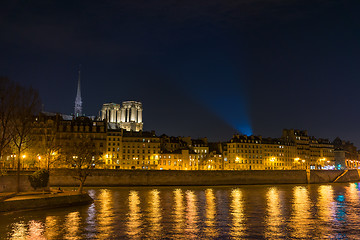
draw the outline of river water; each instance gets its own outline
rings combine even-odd
[[[98,188],[86,189],[96,202],[87,206],[7,213],[0,214],[0,239],[329,239],[360,239],[360,183],[348,183],[344,184],[236,186],[208,187],[146,187]]]

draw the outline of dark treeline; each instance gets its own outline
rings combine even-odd
[[[0,169],[3,166],[4,156],[7,152],[16,152],[17,170],[17,191],[19,191],[20,167],[20,159],[23,152],[31,146],[31,131],[34,118],[41,110],[41,101],[37,90],[36,90],[31,87],[26,87],[12,81],[6,77],[0,77]]]
[[[38,117],[41,110],[41,101],[37,90],[30,87],[23,86],[16,83],[5,77],[0,77],[0,174],[5,172],[5,163],[6,159],[10,154],[15,161],[12,168],[17,170],[17,177],[16,188],[18,193],[20,190],[20,179],[21,161],[24,161],[25,153],[35,152],[41,154],[45,163],[48,174],[52,165],[56,162],[60,162],[76,171],[70,171],[80,183],[79,191],[81,192],[84,183],[90,171],[96,164],[100,163],[101,154],[95,151],[94,142],[91,137],[79,136],[76,138],[71,139],[71,144],[67,144],[63,145],[57,141],[54,129],[44,129],[39,133],[36,134],[34,125],[38,121]]]

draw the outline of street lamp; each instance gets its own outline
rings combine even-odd
[[[299,167],[300,161],[299,163],[300,159],[301,158],[297,157],[294,159],[295,166],[296,164],[296,169],[299,169]]]
[[[235,160],[235,169],[238,170],[239,170],[239,166],[240,160],[238,156],[237,156]]]
[[[39,168],[37,169],[40,169],[41,161],[41,157],[42,156],[38,155],[39,164]]]
[[[274,157],[270,158],[270,159],[272,167],[272,170],[274,170],[274,167],[275,157]]]
[[[26,157],[26,155],[24,154],[22,156],[23,162],[22,166],[23,164],[22,168],[24,171],[24,160]]]

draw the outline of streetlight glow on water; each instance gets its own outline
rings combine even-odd
[[[0,236],[4,239],[162,239],[249,239],[305,239],[309,238],[322,239],[355,239],[360,233],[360,195],[359,183],[343,183],[345,184],[285,185],[232,186],[216,187],[170,187],[96,188],[86,190],[95,199],[94,203],[87,206],[62,208],[23,212],[0,213]]]

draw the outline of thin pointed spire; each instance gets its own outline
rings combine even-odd
[[[81,64],[79,67],[78,76],[78,80],[77,95],[76,95],[74,111],[74,116],[77,117],[82,115],[82,108],[81,91],[81,87],[80,83],[81,75],[81,69],[80,71]]]

